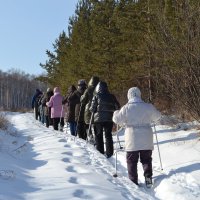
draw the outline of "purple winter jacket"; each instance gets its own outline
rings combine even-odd
[[[62,104],[63,96],[61,95],[58,87],[55,87],[54,90],[54,94],[46,104],[49,107],[51,107],[51,118],[57,118],[64,117],[64,110],[62,110]]]

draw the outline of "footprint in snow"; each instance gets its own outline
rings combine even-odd
[[[73,166],[69,166],[65,169],[69,172],[77,172],[74,168]]]
[[[77,179],[76,177],[70,177],[69,182],[74,184],[78,184]]]
[[[61,139],[59,140],[57,141],[59,142],[67,142],[66,139]]]
[[[71,152],[64,152],[61,154],[72,156],[74,154]]]
[[[69,164],[70,160],[69,158],[63,158],[62,161],[64,162],[68,162]]]
[[[72,194],[76,197],[82,199],[93,199],[93,197],[87,194],[85,194],[83,190],[77,189],[79,190],[77,190]]]

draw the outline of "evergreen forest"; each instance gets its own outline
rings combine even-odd
[[[68,87],[73,84],[77,84],[78,79],[84,79],[88,82],[93,75],[99,76],[100,78],[108,83],[109,90],[116,95],[122,105],[127,101],[126,95],[129,88],[137,85],[142,91],[143,97],[145,101],[152,102],[160,108],[163,112],[180,114],[181,117],[192,117],[199,120],[200,114],[200,4],[199,0],[79,0],[76,7],[75,14],[71,16],[67,25],[67,30],[63,31],[53,43],[53,51],[47,50],[46,53],[48,57],[45,63],[40,64],[47,72],[47,76],[41,76],[40,80],[47,82],[52,86],[57,86],[61,87],[63,93],[66,93]]]

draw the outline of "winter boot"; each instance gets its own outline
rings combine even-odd
[[[60,126],[59,129],[60,132],[63,132],[63,126]]]
[[[145,177],[145,183],[147,188],[151,188],[153,184],[152,179],[152,177]]]
[[[90,136],[89,134],[88,141],[89,143],[93,145],[95,145],[95,139],[92,133]]]

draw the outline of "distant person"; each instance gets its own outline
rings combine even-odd
[[[38,101],[39,111],[40,115],[39,113],[39,121],[43,124],[47,123],[46,122],[44,110],[45,110],[44,107],[44,105],[42,103],[42,99],[43,99],[45,95],[43,92]]]
[[[74,101],[71,97],[74,93],[76,91],[76,87],[73,85],[71,85],[68,89],[67,93],[63,101],[64,102],[62,103],[67,105],[67,111],[66,122],[70,124],[69,125],[71,135],[75,136],[76,130],[76,126],[75,113],[76,101]]]
[[[47,106],[51,108],[51,117],[53,120],[53,124],[54,130],[58,130],[58,126],[60,122],[60,129],[61,127],[60,131],[62,131],[64,126],[64,111],[62,103],[63,99],[63,97],[60,93],[60,91],[58,87],[55,87],[54,90],[54,95],[50,98],[49,102],[46,103]]]
[[[32,98],[32,109],[34,109],[34,115],[36,120],[38,120],[39,115],[40,117],[39,106],[39,99],[41,98],[42,94],[42,92],[38,89],[36,89],[35,93]]]
[[[44,109],[44,114],[46,126],[47,128],[51,125],[53,125],[52,119],[51,116],[51,108],[46,105],[46,103],[50,101],[51,96],[55,95],[54,94],[52,89],[51,88],[47,88],[46,94],[44,96],[41,101],[42,105]]]
[[[84,93],[81,97],[81,105],[84,105],[80,108],[85,110],[81,111],[84,112],[84,121],[86,125],[87,135],[89,140],[93,140],[94,139],[91,132],[90,134],[88,131],[90,123],[91,117],[91,111],[89,110],[90,108],[93,97],[93,95],[95,88],[99,81],[99,77],[95,76],[92,76],[88,84],[88,88],[86,89]],[[93,123],[92,121],[91,123]]]
[[[94,117],[95,135],[96,148],[100,153],[104,154],[104,143],[103,130],[105,133],[105,139],[106,149],[105,153],[107,158],[111,157],[113,154],[113,150],[114,152],[112,133],[113,123],[112,119],[114,111],[120,108],[120,105],[115,96],[109,92],[108,87],[106,82],[102,81],[100,81],[97,85],[95,89],[95,94],[94,96],[91,104],[90,111],[94,113]]]
[[[123,106],[120,110],[114,112],[113,119],[115,123],[125,127],[125,149],[127,153],[126,156],[127,163],[128,173],[129,178],[138,186],[138,179],[137,166],[139,157],[143,167],[145,179],[147,185],[152,185],[152,161],[153,139],[153,132],[151,126],[151,124],[159,120],[161,116],[160,112],[150,103],[145,103],[141,98],[141,93],[138,87],[133,87],[128,90],[128,103]]]

